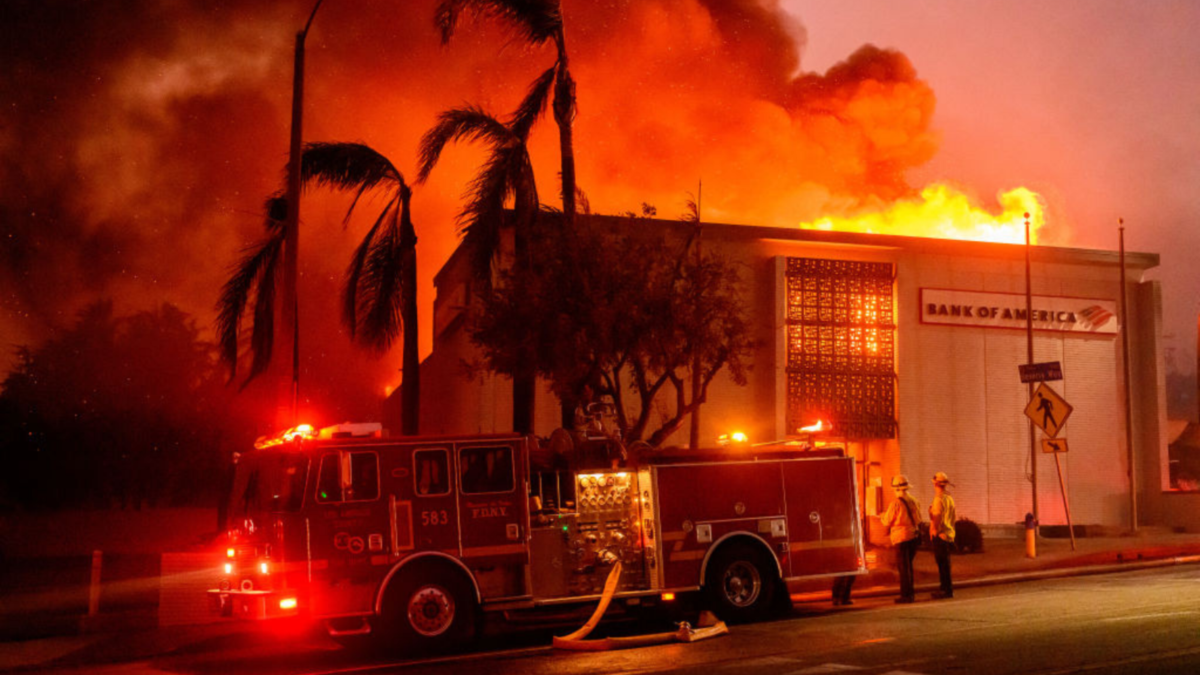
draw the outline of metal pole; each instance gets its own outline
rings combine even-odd
[[[1034,354],[1032,320],[1031,271],[1030,214],[1025,212],[1025,260],[1026,306],[1027,350],[1027,363],[1034,364]],[[1039,520],[1037,460],[1035,428],[1031,419],[1028,424],[1029,450],[1031,469],[1032,497],[1032,511],[1035,523]],[[1027,385],[1029,402],[1033,400],[1034,386],[1032,382]]]
[[[1076,544],[1071,515],[1068,496],[1059,458],[1059,453],[1055,452],[1054,456],[1060,485],[1060,489],[1062,493],[1065,513],[1069,531],[1072,551],[1076,550]]]
[[[297,33],[295,45],[292,110],[286,192],[287,210],[285,223],[284,280],[282,311],[284,334],[291,340],[292,374],[290,389],[292,424],[298,424],[299,378],[300,362],[299,345],[298,254],[298,238],[301,184],[302,126],[305,40],[316,13],[324,0],[317,0],[303,30]]]
[[[701,213],[702,181],[698,185],[696,203],[695,242],[696,280],[699,276],[702,257],[701,252],[702,222]],[[701,388],[701,362],[698,346],[694,346],[695,353],[693,357],[692,370],[692,401],[694,405],[699,399]],[[694,451],[700,448],[700,423],[699,408],[698,406],[691,412],[689,449]]]
[[[1132,532],[1138,532],[1138,518],[1136,484],[1136,471],[1134,458],[1132,424],[1129,346],[1128,334],[1129,330],[1126,285],[1124,237],[1123,217],[1119,221],[1119,238],[1121,305],[1121,328],[1124,378],[1125,416],[1125,428],[1129,483],[1130,519]]]

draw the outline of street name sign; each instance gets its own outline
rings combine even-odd
[[[1044,382],[1039,384],[1032,398],[1025,408],[1024,414],[1050,438],[1054,439],[1073,411],[1073,407],[1069,404]]]
[[[1026,364],[1020,364],[1019,367],[1021,382],[1026,383],[1050,381],[1058,381],[1063,379],[1061,363],[1057,361],[1049,362]]]

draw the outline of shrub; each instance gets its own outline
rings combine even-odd
[[[956,548],[959,553],[979,553],[983,552],[983,538],[982,531],[978,524],[971,520],[965,518],[957,520],[955,524],[956,536],[955,538]]]

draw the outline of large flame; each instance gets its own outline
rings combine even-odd
[[[1024,244],[1026,216],[1030,221],[1030,244],[1037,244],[1037,231],[1044,223],[1044,211],[1040,195],[1022,186],[1002,193],[998,197],[1000,213],[993,213],[973,203],[967,195],[946,184],[936,183],[923,188],[918,199],[901,199],[881,209],[843,217],[826,217],[800,224],[801,229],[810,229],[889,234],[1002,243]]]

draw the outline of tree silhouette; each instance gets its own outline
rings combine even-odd
[[[377,350],[386,350],[403,329],[402,432],[407,435],[419,434],[420,381],[418,344],[416,235],[410,211],[412,193],[402,174],[387,158],[368,146],[356,143],[309,143],[305,149],[302,162],[302,174],[305,185],[313,182],[338,189],[354,191],[355,196],[345,215],[344,223],[348,223],[361,197],[371,190],[380,189],[386,193],[384,205],[356,250],[348,270],[343,295],[343,320],[353,338]]]
[[[226,450],[252,441],[251,411],[243,404],[233,407],[232,394],[223,384],[214,345],[202,341],[192,317],[170,305],[121,317],[115,316],[111,302],[97,302],[83,309],[74,323],[37,347],[20,347],[18,365],[3,382],[0,398],[0,448],[8,469],[0,480],[13,503],[28,508],[212,503],[218,493]]]
[[[573,225],[576,209],[576,183],[572,126],[576,111],[576,85],[570,73],[561,6],[558,0],[443,0],[436,10],[435,21],[445,45],[452,38],[462,14],[467,13],[499,20],[514,28],[519,36],[531,45],[539,46],[553,41],[556,51],[555,63],[530,86],[528,100],[536,93],[540,98],[537,107],[543,110],[551,88],[544,83],[553,81],[553,105],[555,121],[558,127],[561,163],[561,196],[567,227]]]
[[[520,272],[526,278],[501,285],[485,299],[472,328],[472,339],[483,349],[483,365],[496,372],[511,373],[520,365],[519,355],[530,349],[539,355],[538,370],[561,400],[572,400],[585,384],[615,403],[616,422],[626,442],[644,440],[655,446],[662,444],[704,403],[708,387],[719,372],[727,372],[735,383],[742,384],[754,346],[739,290],[739,274],[734,266],[714,255],[694,256],[684,231],[634,227],[606,221],[581,221],[569,237],[532,237],[539,266]],[[580,247],[588,254],[575,257],[567,255],[564,246]],[[694,372],[700,387],[694,390],[689,381]]]
[[[426,181],[448,143],[458,141],[481,141],[488,147],[488,157],[468,188],[465,205],[459,216],[460,232],[473,257],[473,274],[482,281],[485,295],[491,291],[493,280],[500,277],[503,257],[502,232],[506,222],[512,225],[515,268],[521,271],[532,266],[529,248],[529,233],[539,215],[539,199],[527,144],[529,133],[536,119],[543,112],[546,98],[543,92],[549,89],[553,79],[544,75],[532,88],[508,122],[504,123],[477,107],[454,108],[440,114],[436,125],[422,137],[418,181]],[[536,352],[528,351],[522,355],[522,366],[513,371],[513,430],[523,433],[532,432],[536,379]],[[505,214],[505,204],[512,202],[512,214]],[[523,275],[518,273],[511,278],[522,279]]]
[[[356,143],[309,143],[303,152],[301,173],[304,184],[327,185],[340,190],[353,190],[355,195],[344,219],[348,223],[362,195],[377,188],[387,191],[385,205],[357,247],[348,266],[343,294],[342,319],[355,342],[379,351],[388,349],[403,329],[402,434],[416,434],[419,430],[419,369],[415,233],[410,214],[411,190],[400,173],[388,159],[368,146]],[[224,286],[218,308],[217,329],[222,358],[230,367],[231,379],[236,377],[242,320],[253,294],[253,311],[250,347],[254,359],[244,384],[265,371],[270,362],[274,336],[275,290],[281,270],[280,253],[285,241],[286,201],[279,194],[266,201],[266,238],[249,248]]]

